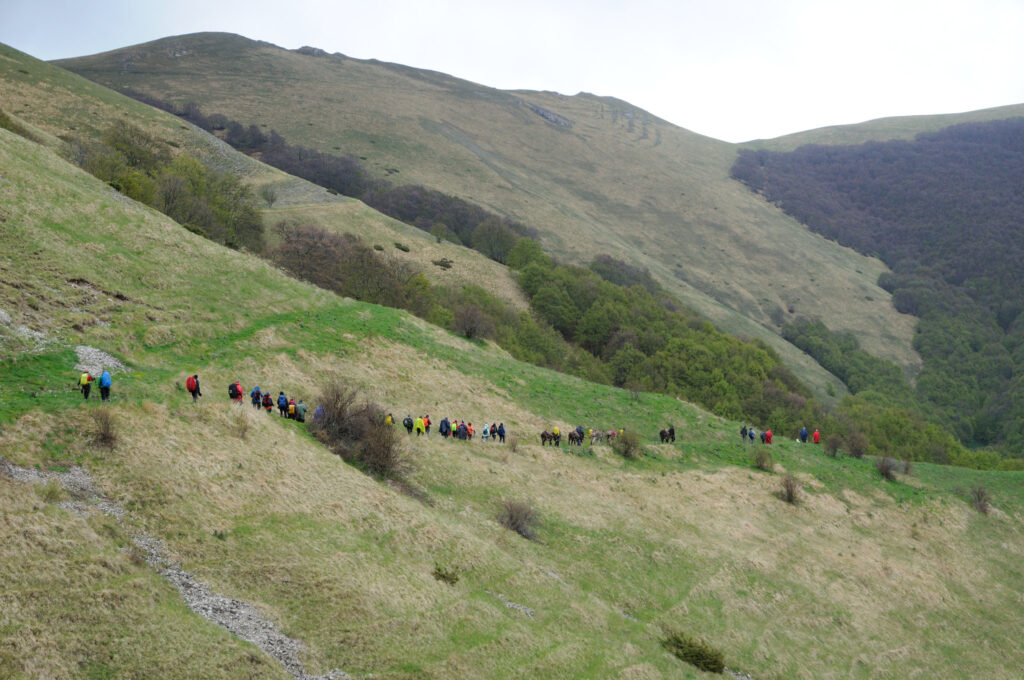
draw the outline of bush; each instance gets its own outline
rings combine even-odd
[[[453,330],[468,339],[478,338],[476,337],[487,338],[494,336],[495,328],[493,321],[479,306],[472,304],[464,304],[455,310],[453,321]]]
[[[772,454],[766,447],[759,447],[754,450],[753,457],[753,465],[758,469],[768,472],[772,472],[774,469],[774,463]]]
[[[443,582],[453,587],[458,581],[461,575],[461,570],[457,567],[445,567],[439,564],[436,564],[432,573],[435,579]]]
[[[868,448],[868,442],[867,438],[863,433],[857,432],[853,432],[847,437],[846,444],[846,448],[849,454],[855,458],[862,459]]]
[[[347,462],[357,465],[369,473],[382,478],[401,478],[408,470],[411,464],[401,447],[395,428],[384,425],[382,419],[383,409],[374,404],[361,401],[357,390],[336,383],[327,386],[319,397],[319,404],[324,408],[322,417],[310,421],[310,431],[334,453]]]
[[[638,434],[633,431],[627,431],[622,434],[614,438],[611,442],[611,448],[619,455],[630,460],[636,460],[640,458],[642,453],[642,449]]]
[[[507,442],[509,449],[512,453],[516,453],[518,449],[519,444],[519,440],[518,435],[512,434],[507,437]]]
[[[236,410],[233,426],[234,433],[238,438],[243,440],[246,439],[250,428],[250,421],[247,410],[241,409],[243,410]]]
[[[497,516],[498,521],[505,527],[514,531],[528,540],[536,540],[536,529],[539,524],[539,516],[532,506],[527,502],[506,500],[502,503]]]
[[[979,512],[983,514],[988,514],[991,506],[991,496],[985,487],[981,485],[977,485],[970,490],[971,505]]]
[[[895,460],[890,457],[886,456],[875,460],[875,467],[876,469],[882,477],[890,481],[895,481],[896,477],[896,470],[897,464]]]
[[[118,439],[113,415],[109,408],[101,407],[99,410],[93,411],[91,415],[95,424],[96,428],[93,439],[96,444],[112,449],[115,447]]]
[[[825,453],[831,457],[836,457],[842,445],[842,437],[837,433],[832,433],[826,438],[825,445]]]
[[[715,649],[702,640],[697,639],[680,632],[670,632],[662,642],[663,646],[676,657],[706,672],[723,674],[725,666],[723,653]]]
[[[800,486],[796,478],[792,474],[788,474],[783,477],[779,494],[779,497],[786,502],[794,505],[798,503]]]

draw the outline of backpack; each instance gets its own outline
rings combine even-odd
[[[187,391],[192,392],[196,391],[196,381],[194,376],[189,376],[186,380],[186,387]]]
[[[407,429],[412,427],[413,423],[412,418],[408,416],[403,420],[403,424]]]
[[[238,388],[235,383],[229,384],[228,393],[230,398],[235,399],[239,397],[239,393]]]
[[[292,403],[291,402],[288,406],[288,413],[291,414],[295,414],[296,410],[296,404]]]

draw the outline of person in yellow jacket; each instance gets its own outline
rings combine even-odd
[[[417,417],[414,422],[414,429],[418,437],[425,433],[425,425],[424,421],[422,417]]]
[[[385,418],[384,420],[384,424],[388,426],[394,426],[394,421],[393,416],[390,412]]]
[[[86,371],[81,374],[79,382],[81,392],[82,392],[84,399],[88,400],[91,389],[91,384],[94,379],[88,371]]]

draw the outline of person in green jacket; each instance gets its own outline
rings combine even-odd
[[[299,422],[305,422],[305,416],[307,411],[307,407],[301,398],[296,405],[296,420]]]

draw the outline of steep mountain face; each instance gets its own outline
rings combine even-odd
[[[913,318],[894,311],[889,294],[875,284],[885,265],[808,232],[806,228],[728,176],[738,147],[688,132],[621,101],[585,94],[570,97],[548,92],[500,91],[433,72],[307,50],[291,51],[228,34],[200,34],[166,39],[91,57],[60,61],[60,65],[115,89],[128,88],[180,104],[195,102],[207,111],[282,133],[289,141],[333,153],[354,153],[372,170],[391,181],[422,184],[470,200],[536,228],[550,252],[569,261],[586,261],[604,252],[649,269],[661,284],[728,332],[767,340],[820,395],[840,382],[776,334],[783,322],[799,314],[819,316],[833,329],[853,331],[868,352],[893,360],[912,374],[920,363],[911,345]]]

